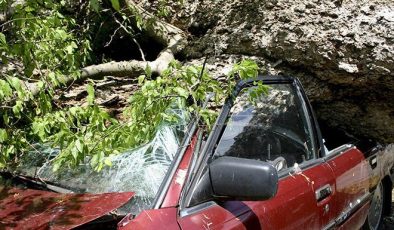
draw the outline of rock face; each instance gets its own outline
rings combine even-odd
[[[281,72],[299,77],[305,86],[319,117],[331,125],[341,127],[355,133],[374,138],[386,143],[394,142],[394,1],[363,1],[287,0],[239,0],[233,1],[217,0],[188,1],[174,12],[171,22],[190,33],[189,44],[184,53],[187,60],[210,56],[209,62],[218,64],[228,56],[235,55],[254,56],[268,67],[277,65],[274,69],[268,68],[269,73]]]

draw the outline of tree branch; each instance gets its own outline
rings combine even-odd
[[[125,0],[126,5],[130,10],[130,14],[138,14],[137,17],[141,17],[144,22],[143,28],[145,32],[164,45],[165,47],[154,61],[139,61],[135,60],[105,63],[101,64],[88,66],[81,69],[80,78],[76,81],[82,81],[86,79],[97,79],[106,76],[138,76],[145,73],[145,69],[149,66],[152,72],[156,74],[160,74],[168,67],[169,63],[175,59],[173,55],[184,49],[187,43],[186,34],[180,29],[166,22],[159,20],[153,15],[146,11],[131,0]],[[28,83],[27,87],[31,91],[34,96],[39,92],[37,84],[33,83]],[[67,85],[69,85],[76,80],[71,76],[66,76],[61,80]]]
[[[171,61],[174,60],[174,55],[184,49],[187,43],[186,34],[180,29],[166,22],[159,20],[154,16],[136,4],[131,0],[126,0],[125,3],[130,10],[130,14],[139,14],[135,17],[141,17],[144,22],[143,28],[145,32],[163,44],[165,47],[154,61],[139,61],[135,60],[118,62],[112,62],[89,66],[82,69],[81,72],[81,80],[89,78],[96,79],[105,76],[122,76],[139,75],[144,74],[147,66],[149,66],[153,73],[160,74],[166,69]],[[70,82],[74,79],[66,79],[66,83]]]

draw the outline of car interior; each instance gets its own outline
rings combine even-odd
[[[314,158],[312,140],[311,129],[306,119],[306,114],[301,105],[300,98],[296,95],[296,91],[291,84],[276,84],[271,86],[267,94],[260,95],[255,101],[251,101],[249,97],[250,88],[245,88],[236,99],[219,142],[215,150],[214,158],[222,156],[230,156],[243,158],[254,159],[270,162],[280,171],[288,167],[292,167],[295,163],[299,164],[307,160]]]

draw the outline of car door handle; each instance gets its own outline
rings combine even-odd
[[[332,190],[330,185],[328,184],[320,188],[315,191],[315,196],[317,201],[319,202],[332,194]]]

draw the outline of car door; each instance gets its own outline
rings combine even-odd
[[[332,169],[335,177],[335,198],[334,203],[336,205],[332,207],[331,212],[337,225],[347,226],[353,228],[358,228],[362,226],[368,214],[368,203],[370,199],[370,175],[372,175],[372,169],[370,163],[371,162],[376,165],[376,156],[372,156],[368,162],[363,153],[352,145],[348,144],[339,147],[329,152],[326,158],[326,161]],[[351,223],[347,221],[352,217]]]
[[[208,142],[206,152],[208,159],[200,165],[202,172],[209,161],[224,156],[254,159],[270,162],[277,168],[280,177],[277,193],[272,199],[263,201],[199,201],[193,198],[193,185],[189,192],[189,201],[185,202],[185,207],[181,206],[178,221],[182,229],[291,229],[310,228],[317,229],[324,228],[333,220],[330,211],[333,200],[335,188],[335,178],[331,168],[318,154],[319,148],[318,135],[306,103],[297,85],[292,79],[275,81],[265,81],[269,87],[266,94],[254,97],[255,101],[251,100],[250,95],[254,95],[256,87],[252,84],[244,83],[238,87],[240,91],[236,100],[224,109]]]
[[[315,191],[324,189],[326,185],[332,187],[334,182],[331,176],[332,172],[328,165],[323,162],[319,163],[298,174],[286,176],[280,180],[277,193],[275,197],[266,201],[235,201],[215,202],[211,201],[189,208],[183,209],[178,221],[182,229],[300,229],[304,228],[309,229],[320,229],[327,225],[330,221],[329,209],[332,204],[332,200],[329,193],[326,197],[320,200],[316,199]]]

